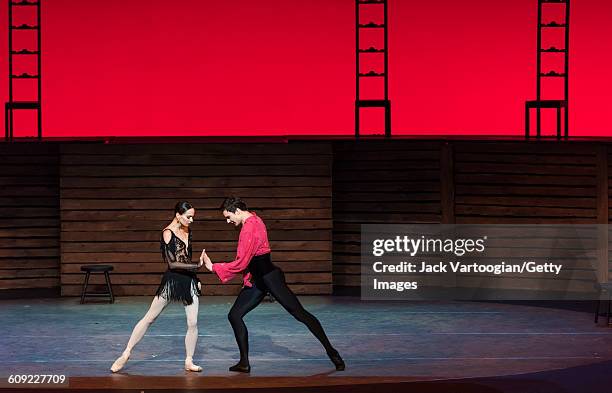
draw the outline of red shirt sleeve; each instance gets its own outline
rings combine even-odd
[[[255,225],[248,222],[244,224],[239,237],[239,241],[236,258],[234,261],[225,263],[217,263],[213,264],[213,270],[224,284],[235,276],[243,272],[247,268],[259,245],[259,240],[256,234]]]

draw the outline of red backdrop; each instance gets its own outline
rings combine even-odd
[[[351,134],[353,130],[355,82],[354,51],[354,0],[223,0],[183,0],[179,2],[156,0],[43,0],[43,88],[45,136]],[[393,109],[393,126],[395,134],[522,134],[524,101],[535,97],[536,0],[491,1],[479,0],[451,0],[423,1],[389,0],[390,97]],[[573,1],[570,74],[570,132],[576,136],[612,135],[612,120],[607,114],[607,96],[612,87],[612,23],[612,2],[601,0]],[[7,58],[1,57],[0,100],[7,100]],[[29,134],[31,117],[24,113],[17,117],[16,127],[21,135]],[[0,35],[6,37],[7,5],[3,0]],[[383,121],[366,115],[365,127],[372,130]],[[7,54],[6,39],[0,41],[0,53]]]

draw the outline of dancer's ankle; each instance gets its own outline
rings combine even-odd
[[[345,364],[343,360],[338,351],[332,348],[331,350],[327,351],[327,353],[330,359],[334,364],[337,371],[343,371],[345,368]]]
[[[188,357],[185,358],[185,370],[187,371],[191,371],[198,372],[202,371],[202,367],[199,366],[194,364],[193,362],[193,358],[188,356]]]
[[[123,351],[125,352],[118,358],[115,361],[111,367],[111,371],[114,373],[119,371],[124,368],[124,367],[128,360],[130,355],[130,352]]]

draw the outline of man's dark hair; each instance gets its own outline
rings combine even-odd
[[[246,203],[239,198],[237,197],[227,197],[221,205],[220,208],[223,211],[227,211],[232,213],[236,213],[236,209],[240,209],[244,211],[248,210]]]

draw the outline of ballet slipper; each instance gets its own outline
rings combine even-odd
[[[202,371],[202,367],[199,366],[194,364],[192,359],[193,358],[189,357],[185,359],[185,370],[188,371],[196,372],[200,372]]]
[[[245,373],[250,373],[250,365],[247,360],[247,362],[240,361],[240,362],[234,365],[229,368],[229,371]]]
[[[128,360],[130,356],[130,353],[128,353],[124,352],[112,365],[110,370],[114,373],[118,372],[119,371],[124,367]]]
[[[336,351],[335,349],[330,352],[328,352],[328,355],[330,359],[334,364],[337,371],[341,371],[345,370],[345,364],[343,360],[337,350]]]

